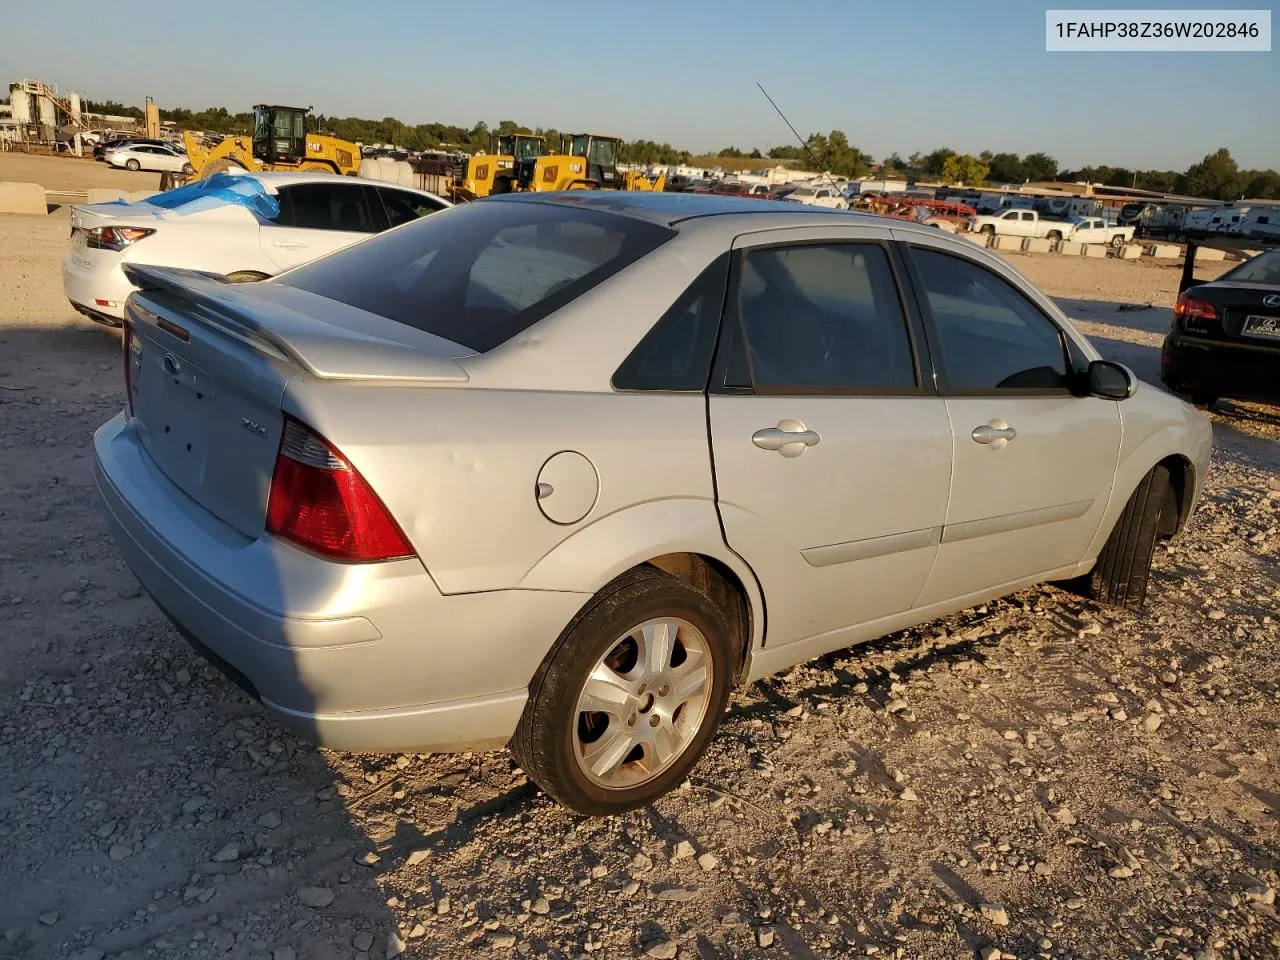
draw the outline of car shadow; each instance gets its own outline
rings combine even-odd
[[[0,318],[0,416],[7,452],[0,472],[7,499],[0,513],[0,600],[7,629],[0,632],[0,729],[6,746],[0,752],[0,957],[191,955],[350,958],[370,936],[378,957],[399,928],[374,871],[360,864],[370,842],[353,804],[359,793],[319,752],[287,730],[192,651],[136,582],[108,528],[92,474],[92,432],[119,412],[123,399],[120,334],[68,312],[65,322],[26,328]],[[315,700],[299,670],[291,683],[303,711]]]

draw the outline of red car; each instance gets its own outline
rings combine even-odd
[[[697,190],[693,192],[736,197],[749,197],[763,199],[773,199],[769,186],[762,184],[750,184],[738,182],[723,182],[718,183],[707,189]]]

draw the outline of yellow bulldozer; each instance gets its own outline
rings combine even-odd
[[[642,173],[618,170],[617,158],[621,138],[599,134],[569,134],[562,139],[561,153],[537,156],[516,163],[515,189],[521,191],[557,191],[587,189],[612,189],[634,191],[662,191],[665,185],[665,172],[652,182]]]
[[[276,105],[255,105],[253,137],[228,136],[212,146],[187,131],[182,137],[193,172],[189,180],[201,179],[233,167],[249,170],[323,171],[341,175],[357,175],[362,155],[356,144],[332,136],[307,132],[306,121],[311,109]]]

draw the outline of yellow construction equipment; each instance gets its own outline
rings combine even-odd
[[[358,175],[361,153],[356,144],[328,135],[307,132],[305,121],[311,109],[276,105],[254,105],[254,129],[252,137],[228,136],[211,147],[187,131],[183,136],[188,159],[194,171],[192,179],[200,179],[233,167],[249,170],[325,171],[342,175]]]
[[[530,161],[542,155],[546,138],[528,134],[515,134],[496,137],[496,143],[491,142],[491,153],[479,153],[465,159],[453,167],[452,199],[456,202],[472,200],[495,194],[510,192],[515,188],[516,166],[523,161]]]
[[[523,191],[555,191],[589,189],[613,189],[635,191],[662,191],[665,185],[665,172],[652,182],[642,173],[618,170],[617,157],[621,138],[599,134],[570,134],[563,137],[560,154],[546,155],[517,162],[515,189]]]

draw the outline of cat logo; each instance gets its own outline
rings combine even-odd
[[[582,173],[582,165],[575,163],[570,165],[570,171],[573,173]]]
[[[317,153],[321,152],[321,146],[318,142],[308,141],[306,145],[307,152]]]

